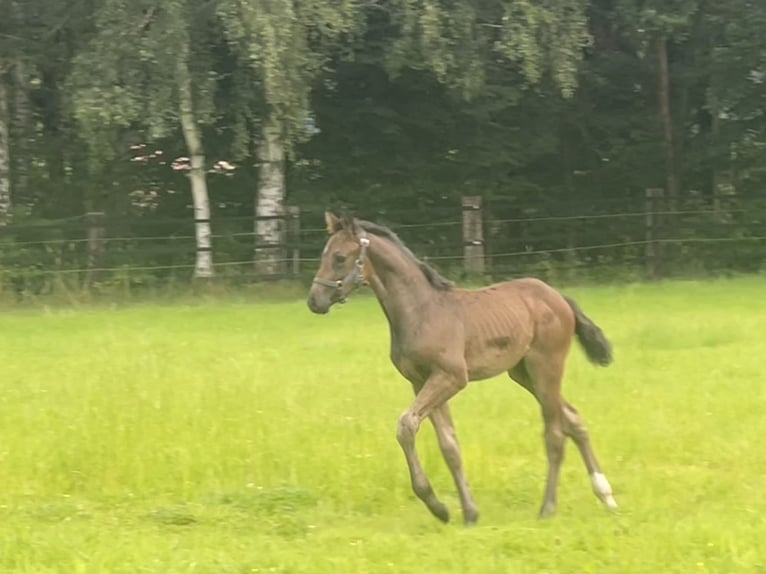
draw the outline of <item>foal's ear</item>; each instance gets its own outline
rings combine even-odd
[[[328,234],[333,235],[343,227],[341,219],[333,213],[329,211],[325,211],[325,220]]]

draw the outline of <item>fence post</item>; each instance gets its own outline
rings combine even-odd
[[[292,274],[297,277],[300,273],[300,208],[297,206],[286,206],[287,222],[287,247],[291,250],[292,270]]]
[[[646,267],[648,278],[655,281],[661,277],[662,259],[662,246],[658,241],[660,236],[661,220],[660,214],[664,192],[663,188],[648,188],[646,191],[646,202],[645,206],[646,218],[646,248],[645,253]]]
[[[484,272],[485,268],[482,198],[479,196],[463,196],[462,200],[463,222],[464,260],[464,267],[466,272],[473,274],[480,274]]]
[[[86,219],[88,227],[87,238],[87,270],[85,280],[85,285],[89,287],[96,278],[97,272],[94,270],[100,266],[104,251],[105,243],[105,213],[102,211],[91,211],[86,214]]]

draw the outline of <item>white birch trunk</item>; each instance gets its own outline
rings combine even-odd
[[[10,166],[10,156],[9,123],[7,93],[2,66],[0,66],[0,226],[3,226],[10,222],[12,204],[11,203]]]
[[[13,129],[14,150],[12,167],[14,176],[13,187],[14,194],[17,199],[26,197],[28,190],[28,170],[27,165],[32,134],[29,92],[29,81],[23,60],[19,57],[14,64],[14,106]]]
[[[197,249],[194,273],[194,278],[208,278],[214,275],[211,240],[210,205],[207,187],[204,153],[200,133],[194,115],[191,80],[188,64],[188,50],[181,50],[177,66],[180,118],[185,141],[189,152],[191,167],[189,174],[194,209],[196,244]]]
[[[259,181],[255,210],[256,217],[255,228],[255,261],[257,273],[268,276],[278,275],[285,271],[286,264],[284,206],[285,190],[285,156],[281,126],[271,118],[263,127],[258,152],[258,157],[260,166]],[[269,219],[259,219],[265,217]]]

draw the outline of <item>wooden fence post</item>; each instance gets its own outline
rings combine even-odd
[[[464,260],[464,267],[466,272],[473,274],[482,274],[485,270],[485,263],[483,221],[482,198],[479,196],[464,196],[462,200],[463,222]]]
[[[287,246],[291,253],[292,267],[292,274],[297,277],[300,272],[300,208],[297,206],[286,206],[287,223]]]
[[[650,188],[646,190],[646,202],[645,206],[646,218],[646,242],[645,257],[647,274],[649,279],[656,280],[660,278],[662,273],[662,245],[657,241],[660,237],[661,221],[660,212],[662,208],[664,193],[663,188]]]

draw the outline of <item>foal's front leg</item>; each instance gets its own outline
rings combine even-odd
[[[397,439],[404,452],[409,470],[413,491],[426,505],[433,515],[443,522],[449,522],[449,512],[447,508],[436,496],[419,460],[415,443],[417,433],[423,420],[455,394],[465,387],[467,381],[465,375],[461,377],[445,372],[433,373],[420,390],[410,408],[402,414],[398,421],[397,434]]]
[[[430,417],[436,433],[440,448],[446,463],[453,477],[460,499],[465,525],[473,525],[478,519],[478,510],[474,501],[466,478],[463,470],[461,453],[448,404],[446,402],[432,410]]]

